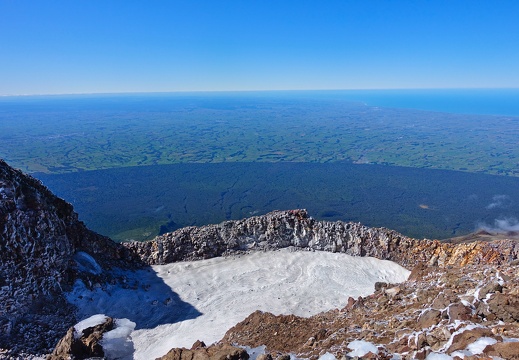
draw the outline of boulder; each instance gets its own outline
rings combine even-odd
[[[100,343],[104,333],[111,331],[114,327],[114,320],[108,316],[107,318],[103,323],[84,329],[81,334],[76,334],[76,331],[74,327],[69,328],[65,336],[59,341],[54,350],[47,358],[47,360],[87,359],[93,357],[104,357],[104,352]]]
[[[171,349],[168,353],[157,360],[248,360],[249,356],[247,352],[244,349],[224,344],[218,344],[207,347],[201,345],[204,343],[198,342],[193,345],[192,349],[178,348]]]

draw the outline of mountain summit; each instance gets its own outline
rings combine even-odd
[[[135,322],[137,333],[174,322],[180,323],[201,315],[195,308],[186,303],[153,271],[168,263],[244,254],[253,251],[269,251],[289,247],[295,250],[325,251],[394,261],[412,271],[409,280],[399,284],[376,283],[374,295],[344,300],[344,307],[306,318],[294,316],[275,316],[268,313],[256,312],[227,332],[220,344],[254,347],[266,346],[264,357],[284,356],[288,353],[313,359],[326,355],[328,359],[353,356],[382,359],[401,358],[405,359],[422,358],[437,353],[453,358],[462,356],[516,358],[519,339],[519,243],[515,240],[445,242],[413,239],[386,228],[371,228],[355,223],[316,221],[304,210],[275,211],[265,215],[213,225],[183,228],[160,236],[150,242],[117,244],[108,238],[91,231],[81,222],[70,204],[52,194],[41,182],[12,168],[0,159],[0,358],[26,358],[49,353],[63,335],[72,341],[80,307],[93,305],[77,291],[78,282],[85,293],[96,293],[98,297],[111,296],[105,289],[122,288],[127,296],[136,296],[136,306],[140,306],[139,291],[150,293],[140,278],[129,281],[128,272],[157,280],[161,294],[168,297],[162,302],[153,301],[146,314],[139,308],[130,310],[141,315]],[[165,358],[174,359],[188,352],[174,348]],[[204,356],[218,350],[203,347]],[[78,294],[74,303],[65,294]],[[116,309],[105,308],[108,316]],[[171,314],[175,309],[183,314]]]

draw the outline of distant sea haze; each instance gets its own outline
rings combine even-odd
[[[0,98],[0,105],[6,110],[19,110],[21,105],[24,110],[42,110],[46,108],[54,108],[63,104],[63,100],[67,101],[74,100],[74,105],[80,108],[113,109],[120,107],[123,111],[142,109],[143,102],[148,102],[155,110],[169,110],[173,99],[203,98],[218,102],[230,99],[245,101],[249,98],[257,100],[262,98],[315,99],[360,102],[370,106],[412,109],[464,114],[519,116],[519,88],[507,88],[505,89],[395,89],[373,90],[314,90],[292,91],[260,91],[228,92],[152,93],[102,94],[66,95],[5,96]]]
[[[375,106],[424,110],[465,114],[499,115],[514,116],[519,116],[519,88],[512,88],[508,89],[413,89],[391,90],[345,90],[335,92],[336,96],[340,96],[346,99],[354,101],[359,101],[371,106]],[[324,92],[323,93],[333,94],[334,92]]]

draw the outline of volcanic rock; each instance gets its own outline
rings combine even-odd
[[[68,330],[66,335],[61,339],[52,353],[47,358],[47,360],[87,359],[94,357],[104,357],[104,352],[101,344],[100,343],[104,334],[114,328],[114,320],[109,317],[103,323],[84,329],[78,338],[74,327],[72,327]]]
[[[163,360],[248,360],[249,356],[246,350],[225,344],[217,344],[209,347],[201,346],[203,342],[196,342],[190,350],[183,348],[175,348],[171,350],[165,355],[158,359]]]
[[[407,268],[411,268],[419,264],[434,264],[442,267],[475,264],[498,264],[509,263],[519,257],[519,242],[512,240],[454,244],[437,241],[412,239],[387,228],[369,228],[358,223],[337,221],[317,221],[310,217],[306,210],[291,210],[289,211],[275,211],[264,215],[238,220],[226,221],[220,224],[197,227],[187,227],[157,237],[153,240],[145,242],[135,242],[123,243],[126,247],[136,253],[144,263],[152,265],[169,263],[179,261],[205,259],[240,252],[255,250],[272,250],[291,246],[304,249],[345,253],[354,256],[370,256],[385,260],[391,260]],[[421,277],[427,269],[422,269]]]
[[[81,269],[77,260],[77,255],[101,269],[108,269],[114,266],[136,266],[140,262],[127,249],[98,234],[88,230],[78,217],[70,204],[52,194],[40,181],[10,167],[0,159],[0,349],[8,349],[8,353],[14,354],[18,352],[47,353],[51,351],[49,347],[65,334],[70,326],[76,322],[72,308],[63,297],[63,292],[76,278],[92,279],[100,282],[106,274]]]

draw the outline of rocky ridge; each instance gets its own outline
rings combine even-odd
[[[264,251],[292,246],[305,249],[346,253],[353,256],[371,256],[379,259],[390,260],[410,269],[418,263],[442,266],[477,264],[505,264],[519,257],[519,243],[513,240],[505,239],[498,241],[477,242],[457,244],[409,238],[393,230],[382,228],[370,228],[359,223],[336,221],[338,222],[317,221],[309,216],[306,210],[291,210],[289,211],[276,211],[260,216],[199,227],[187,227],[165,234],[147,242],[130,242],[123,245],[137,254],[144,263],[154,265],[186,260],[197,260],[226,255],[233,253],[257,250]]]
[[[73,310],[63,297],[63,290],[76,279],[81,277],[94,282],[104,280],[109,276],[101,271],[115,266],[128,267],[138,266],[139,262],[127,249],[113,242],[108,238],[92,232],[81,222],[70,204],[52,194],[40,181],[22,173],[0,160],[0,349],[9,349],[7,353],[32,352],[50,352],[55,343],[75,320]]]

